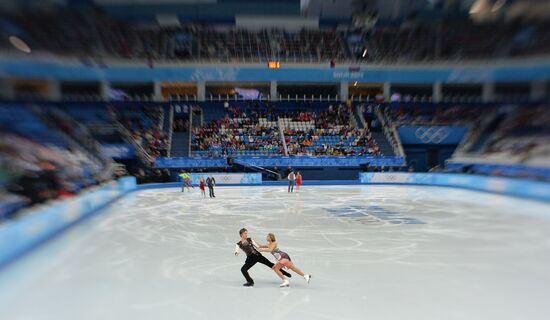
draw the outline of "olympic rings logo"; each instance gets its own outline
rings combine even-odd
[[[444,141],[450,134],[450,130],[445,127],[419,127],[415,132],[415,136],[421,141],[426,144],[431,143],[438,144]]]

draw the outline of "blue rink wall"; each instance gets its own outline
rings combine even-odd
[[[76,197],[57,201],[45,206],[40,206],[15,220],[6,222],[0,225],[0,269],[20,256],[53,237],[72,225],[92,215],[131,191],[157,188],[174,187],[181,187],[181,182],[158,184],[148,184],[136,186],[136,180],[132,177],[125,177],[118,180],[90,190]],[[393,184],[456,187],[520,197],[545,201],[550,201],[550,183],[516,179],[500,178],[458,174],[402,173],[361,173],[358,180],[351,181],[347,180],[330,181],[304,180],[304,186],[313,185],[347,185],[370,184]],[[218,185],[237,186],[287,185],[287,181],[261,181],[261,174],[238,174],[219,179],[227,181],[218,181]],[[197,182],[198,176],[193,175],[192,179]]]
[[[489,192],[524,198],[546,201],[550,201],[550,183],[519,179],[460,174],[417,173],[360,173],[360,183],[365,184],[392,184],[415,185],[421,185],[451,187],[456,187],[469,189],[479,191]]]
[[[126,177],[89,190],[82,194],[75,197],[56,201],[44,206],[38,206],[33,212],[29,212],[18,218],[0,225],[0,268],[11,262],[16,258],[42,243],[74,224],[90,216],[104,207],[131,191],[136,189],[136,179],[133,177]]]

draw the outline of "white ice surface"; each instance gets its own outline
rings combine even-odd
[[[216,199],[201,199],[198,190],[183,194],[177,189],[160,189],[135,192],[0,271],[0,320],[35,319],[70,320],[93,319],[436,319],[550,319],[550,204],[451,188],[388,186],[306,186],[299,194],[287,194],[285,187],[219,187]],[[250,270],[257,286],[244,289],[240,268],[244,261],[244,255],[233,256],[234,244],[239,240],[238,231],[243,226],[249,229],[249,235],[263,243],[268,232],[276,233],[281,250],[288,252],[296,266],[313,275],[310,285],[294,273],[290,288],[278,288],[280,281],[272,271],[259,263]]]

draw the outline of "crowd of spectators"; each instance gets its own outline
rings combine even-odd
[[[380,155],[380,149],[368,129],[357,129],[350,126],[350,113],[349,106],[343,104],[335,106],[329,105],[328,109],[321,111],[318,115],[301,112],[291,119],[295,122],[304,122],[313,121],[313,126],[308,128],[302,127],[301,129],[287,128],[284,130],[288,152],[289,155],[325,155],[336,156],[359,155]]]
[[[80,57],[85,63],[91,58],[103,65],[103,58],[146,59],[153,68],[155,61],[170,61],[181,60],[230,62],[234,61],[263,62],[274,59],[285,62],[347,62],[357,60],[366,60],[385,63],[488,58],[499,58],[546,53],[550,52],[547,22],[474,23],[468,19],[444,19],[439,23],[404,22],[397,26],[383,25],[360,31],[352,31],[328,29],[305,29],[292,32],[279,29],[267,29],[255,31],[242,29],[219,30],[207,26],[157,27],[143,28],[126,21],[122,21],[98,12],[84,14],[69,10],[55,13],[33,12],[6,17],[4,24],[29,36],[27,40],[34,49],[43,49],[59,54]],[[3,46],[8,47],[8,43],[4,41]]]
[[[301,30],[297,32],[290,32],[278,29],[273,29],[257,31],[252,31],[241,29],[225,31],[202,29],[192,33],[193,38],[197,39],[199,49],[197,55],[201,60],[242,61],[264,61],[268,58],[284,61],[317,62],[322,61],[330,61],[331,59],[346,60],[350,58],[346,45],[340,33],[332,30]]]
[[[363,47],[358,46],[359,50],[364,47],[368,48],[368,61],[392,63],[397,62],[403,63],[423,61],[444,60],[485,59],[511,57],[544,53],[549,53],[548,38],[548,24],[539,22],[511,23],[475,23],[466,19],[448,19],[439,24],[422,24],[414,23],[398,26],[391,26],[375,27],[369,32],[361,35]],[[359,36],[353,34],[353,39]]]
[[[335,156],[351,156],[374,155],[381,155],[379,147],[368,130],[361,130],[347,127],[336,131],[328,129],[311,129],[307,131],[298,131],[291,129],[285,129],[285,137],[289,156],[290,155]],[[326,137],[335,137],[336,139],[331,141],[322,139]]]
[[[530,163],[534,164],[547,165],[547,160],[550,155],[550,148],[549,144],[550,140],[550,112],[547,105],[542,105],[538,106],[524,106],[518,107],[511,112],[505,120],[501,123],[488,141],[483,156],[504,159],[508,161],[513,160],[519,163]]]
[[[42,203],[53,199],[75,195],[84,188],[104,182],[108,178],[105,174],[105,168],[98,165],[96,161],[89,159],[87,155],[76,149],[65,149],[37,142],[23,135],[1,128],[0,133],[0,199],[0,220],[14,216],[19,210],[27,206]]]
[[[422,103],[391,103],[382,106],[382,110],[385,117],[397,125],[450,125],[469,124],[495,111],[495,107],[483,105],[457,105]]]
[[[191,150],[194,155],[207,156],[246,155],[281,155],[285,154],[284,146],[286,145],[288,155],[329,155],[333,156],[352,155],[380,155],[380,149],[368,129],[356,129],[350,127],[350,112],[349,107],[343,104],[335,106],[330,105],[327,109],[318,110],[302,108],[288,110],[278,110],[272,106],[244,110],[236,106],[226,103],[224,108],[225,118],[214,120],[198,128],[194,128]],[[285,137],[284,145],[280,132],[280,127]]]
[[[282,154],[283,152],[280,135],[276,128],[263,126],[258,123],[253,121],[253,118],[235,118],[225,117],[225,118],[213,121],[199,128],[193,128],[193,138],[191,147],[192,153],[199,154],[195,151],[207,150],[206,156],[210,157],[242,154],[246,151],[256,151],[255,154],[268,155]]]

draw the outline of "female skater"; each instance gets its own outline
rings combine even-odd
[[[298,192],[300,189],[300,187],[302,183],[302,176],[300,172],[297,172],[296,177],[296,188]]]
[[[304,278],[309,285],[311,277],[309,274],[305,274],[297,267],[291,262],[291,259],[287,253],[280,251],[277,245],[276,239],[274,233],[269,233],[266,238],[268,245],[259,245],[258,251],[263,252],[270,252],[276,258],[277,262],[272,268],[276,273],[283,281],[279,287],[288,287],[290,284],[289,280],[281,273],[281,268],[285,267],[295,272]]]
[[[191,176],[187,173],[185,174],[187,175],[185,181],[186,186],[190,192],[190,188],[193,188],[194,190],[194,186],[192,184]]]
[[[203,177],[201,176],[199,180],[199,186],[201,193],[201,195],[204,197],[202,198],[206,198],[205,189],[205,182]]]

